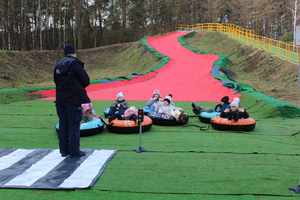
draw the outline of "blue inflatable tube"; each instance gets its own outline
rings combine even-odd
[[[145,114],[152,113],[153,111],[149,106],[145,106],[143,109]]]
[[[200,121],[204,123],[211,123],[211,120],[216,117],[220,116],[220,113],[218,112],[201,112],[199,116]]]
[[[103,131],[105,126],[101,120],[102,119],[96,119],[85,123],[82,123],[80,126],[80,136],[83,137],[88,136],[95,135],[102,132]],[[56,130],[58,133],[59,129],[59,123],[57,123],[56,126]]]

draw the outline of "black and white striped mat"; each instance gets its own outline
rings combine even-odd
[[[40,189],[82,189],[89,188],[95,184],[97,180],[101,175],[108,161],[113,157],[116,152],[115,150],[97,150],[85,149],[86,156],[78,158],[61,157],[59,150],[41,149],[0,149],[0,188],[17,188]]]

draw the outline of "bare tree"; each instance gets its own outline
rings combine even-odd
[[[295,0],[213,0],[107,0],[2,0],[0,3],[0,48],[11,49],[54,49],[61,48],[64,42],[71,42],[78,48],[87,48],[102,45],[135,40],[146,34],[165,32],[175,30],[176,24],[183,24],[213,22],[225,22],[237,24],[253,29],[257,32],[271,37],[278,38],[287,33],[293,34],[295,25],[299,19],[295,20],[295,8],[299,6]]]

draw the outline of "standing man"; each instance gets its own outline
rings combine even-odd
[[[76,56],[74,47],[69,44],[65,44],[64,49],[64,53],[65,57],[60,60],[55,66],[54,73],[54,80],[56,87],[56,108],[59,119],[59,146],[61,155],[65,157],[69,155],[72,157],[80,157],[86,154],[80,150],[80,123],[82,115],[82,110],[81,105],[86,103],[90,103],[90,100],[88,96],[85,88],[90,84],[90,80],[88,75],[84,68],[84,63],[79,60]]]

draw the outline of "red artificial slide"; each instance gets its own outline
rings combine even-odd
[[[222,97],[226,95],[230,97],[239,96],[234,90],[224,87],[221,82],[213,78],[211,72],[214,62],[218,60],[218,56],[210,54],[204,55],[196,54],[185,48],[179,43],[178,38],[186,34],[186,32],[175,32],[160,36],[149,37],[148,40],[149,45],[158,51],[170,58],[170,60],[168,64],[154,72],[149,73],[145,75],[136,77],[131,80],[125,80],[108,83],[94,84],[88,87],[87,89],[89,97],[93,100],[113,100],[117,92],[122,91],[126,96],[126,100],[148,100],[154,89],[159,89],[162,94],[173,94],[175,101],[187,101],[185,102],[197,101],[216,102]],[[53,100],[55,96],[55,89],[37,92],[49,100]]]

